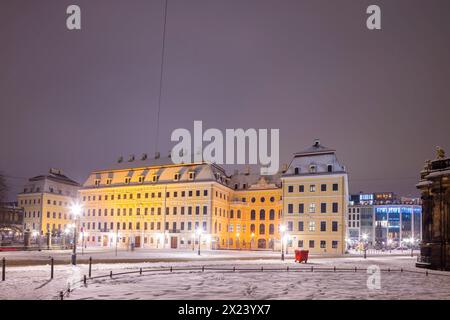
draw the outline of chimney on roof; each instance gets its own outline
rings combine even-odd
[[[320,144],[320,140],[319,139],[315,139],[314,142],[314,147],[318,147]]]
[[[61,169],[51,168],[50,167],[49,173],[57,175],[61,175],[62,173]]]

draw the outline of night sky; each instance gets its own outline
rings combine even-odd
[[[192,129],[194,120],[203,120],[204,128],[280,128],[280,163],[289,163],[292,153],[310,146],[316,137],[326,146],[337,149],[339,159],[348,167],[351,192],[391,191],[403,195],[417,195],[414,185],[425,160],[434,158],[436,144],[450,152],[450,21],[450,1],[310,0],[168,0],[165,66],[160,120],[159,149],[166,156],[174,144],[169,139],[174,128]],[[11,189],[9,197],[13,201],[26,178],[47,172],[50,167],[62,168],[68,176],[82,182],[91,170],[107,167],[121,155],[154,153],[160,70],[163,17],[163,0],[38,0],[0,0],[0,171],[7,175]],[[366,27],[366,7],[376,3],[382,8],[382,31],[369,31]],[[82,9],[82,31],[69,31],[66,27],[66,7],[77,3]]]

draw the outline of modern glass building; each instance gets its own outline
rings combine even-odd
[[[411,238],[416,245],[422,238],[422,207],[419,198],[400,198],[391,193],[380,193],[378,194],[368,194],[352,195],[348,211],[347,238],[350,244],[365,241],[371,246],[384,247],[398,247],[406,244],[411,245]]]

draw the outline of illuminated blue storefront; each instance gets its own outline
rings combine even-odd
[[[413,238],[417,240],[421,238],[421,206],[413,205],[378,205],[374,207],[375,218],[374,225],[374,236],[372,240],[377,244],[398,244],[402,241]]]

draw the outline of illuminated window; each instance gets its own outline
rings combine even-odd
[[[313,232],[314,230],[315,232],[315,221],[309,221],[309,231]]]
[[[310,203],[309,208],[309,213],[315,213],[315,209],[316,207],[315,203]]]

